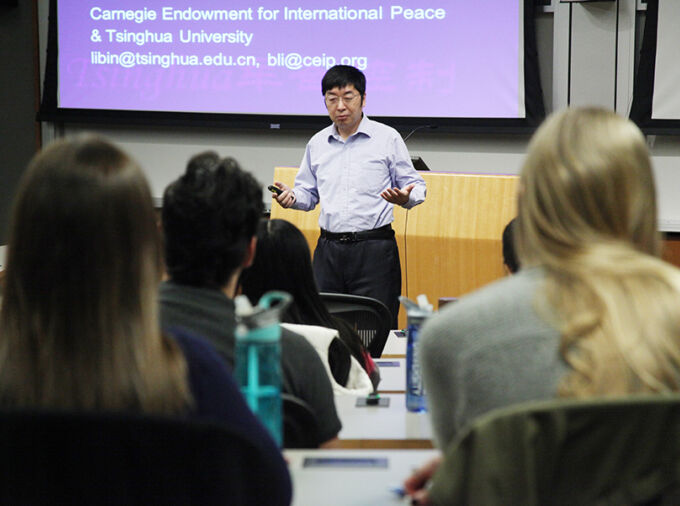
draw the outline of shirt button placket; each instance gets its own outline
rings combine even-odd
[[[351,163],[351,151],[348,138],[345,142],[343,146],[343,208],[342,212],[343,218],[342,217],[343,226],[347,224],[350,220],[350,203],[352,196],[351,194],[353,181]]]

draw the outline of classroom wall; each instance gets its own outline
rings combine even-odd
[[[629,115],[632,99],[637,49],[640,45],[644,20],[643,11],[637,11],[637,0],[618,0],[614,2],[592,2],[576,4],[555,3],[553,43],[553,109],[571,105],[586,105],[595,104],[614,109],[625,117]],[[680,136],[648,136],[647,140],[653,157],[658,197],[660,230],[676,232],[680,230]]]

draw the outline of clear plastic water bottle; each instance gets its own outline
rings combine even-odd
[[[291,303],[291,295],[281,292],[268,292],[262,296],[257,306],[252,307],[246,296],[240,296],[235,299],[237,318],[239,322],[236,331],[235,364],[235,376],[249,407],[268,430],[277,444],[281,447],[283,442],[282,433],[281,371],[280,354],[280,313]]]
[[[419,338],[420,329],[423,323],[432,313],[432,305],[428,303],[426,295],[419,295],[417,304],[405,297],[400,297],[401,303],[405,306],[407,313],[407,335],[406,374],[406,406],[408,411],[415,412],[427,411],[426,401],[426,397],[421,374],[417,343]]]

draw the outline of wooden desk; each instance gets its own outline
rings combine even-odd
[[[375,359],[375,363],[379,366],[381,379],[378,388],[378,393],[397,393],[404,394],[406,389],[406,358],[382,358],[380,359]]]
[[[382,353],[381,359],[396,358],[405,358],[407,346],[407,339],[405,335],[402,337],[397,337],[396,332],[402,332],[400,331],[391,330]]]
[[[341,448],[406,449],[429,449],[433,447],[432,440],[432,431],[429,417],[427,413],[411,413],[406,410],[404,394],[387,394],[380,396],[391,399],[389,407],[370,406],[364,407],[356,407],[357,396],[335,396],[336,409],[343,426],[338,436]]]
[[[400,487],[404,480],[415,469],[439,454],[438,450],[285,450],[284,455],[288,462],[293,485],[293,506],[323,505],[328,506],[365,506],[410,504],[409,498],[400,498],[391,490],[396,487]],[[306,457],[317,458],[350,459],[372,458],[387,459],[387,466],[376,468],[357,467],[350,465],[337,465],[330,467],[303,467]]]

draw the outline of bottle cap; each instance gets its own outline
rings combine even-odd
[[[427,312],[432,312],[433,308],[432,304],[430,304],[425,294],[421,294],[417,297],[418,307],[421,309]]]
[[[245,295],[240,295],[234,299],[235,309],[238,322],[244,325],[250,330],[263,328],[278,325],[280,321],[280,316],[290,304],[292,301],[292,296],[284,292],[271,291],[264,294],[260,299],[257,305],[253,307]]]
[[[420,317],[425,317],[430,316],[433,310],[433,306],[429,303],[426,294],[422,294],[417,297],[418,303],[413,302],[412,300],[406,297],[402,296],[399,297],[400,302],[403,304],[407,312],[407,316]]]
[[[246,295],[240,295],[234,298],[235,310],[235,314],[238,316],[244,316],[251,315],[254,311],[253,307],[250,302]]]

